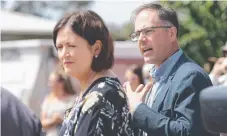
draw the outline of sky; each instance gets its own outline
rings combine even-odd
[[[89,8],[97,13],[103,18],[106,23],[114,23],[120,25],[124,23],[129,21],[133,10],[134,10],[142,4],[145,3],[151,2],[153,0],[94,0],[94,1]],[[14,4],[15,1],[18,1],[16,0],[9,0],[7,2],[8,8],[11,8]],[[47,12],[46,10],[43,12]],[[6,9],[7,7],[7,6],[5,7]],[[53,14],[52,15],[53,17]]]
[[[115,0],[117,1],[107,0],[103,0],[101,1],[95,1],[91,7],[90,9],[94,11],[100,15],[104,20],[107,23],[114,23],[120,25],[125,22],[129,21],[131,16],[132,11],[141,5],[141,4],[150,2],[151,0],[150,1],[146,0],[137,0],[131,1],[127,0],[123,1]]]

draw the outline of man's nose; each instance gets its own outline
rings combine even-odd
[[[145,41],[146,39],[145,35],[141,32],[139,35],[138,40],[139,41]]]

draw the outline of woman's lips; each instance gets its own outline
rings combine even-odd
[[[66,66],[72,64],[74,62],[64,62],[64,66],[65,64]]]

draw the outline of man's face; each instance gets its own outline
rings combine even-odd
[[[149,30],[146,31],[146,27],[147,28],[152,27],[167,26],[171,26],[163,22],[165,21],[161,21],[156,10],[152,10],[148,9],[150,10],[144,10],[140,12],[139,13],[136,17],[135,20],[135,32],[143,30],[145,30],[145,31],[140,33],[140,35],[138,39],[138,43],[140,51],[144,58],[145,63],[155,64],[155,65],[159,67],[171,54],[173,49],[172,50],[171,44],[173,40],[171,36],[171,30],[169,30],[173,27],[167,28],[156,28]]]

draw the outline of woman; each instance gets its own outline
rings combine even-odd
[[[51,90],[50,94],[46,97],[42,105],[41,112],[41,120],[42,126],[44,129],[46,133],[46,136],[58,136],[59,134],[60,127],[63,121],[64,115],[66,110],[70,108],[73,104],[75,97],[74,95],[75,93],[72,87],[69,77],[57,71],[55,71],[50,74],[48,85],[49,86]]]
[[[62,18],[55,26],[53,34],[53,40],[58,52],[58,56],[65,72],[69,75],[78,79],[81,85],[81,90],[78,98],[71,110],[66,114],[60,133],[61,136],[102,136],[130,136],[135,134],[129,125],[130,117],[128,117],[128,113],[129,113],[127,105],[126,96],[118,79],[109,69],[112,67],[114,60],[113,52],[114,48],[112,39],[109,32],[102,19],[95,12],[87,10],[89,11],[83,11],[70,14]]]
[[[131,83],[131,86],[132,90],[136,90],[136,89],[140,84],[144,84],[144,81],[142,73],[142,68],[141,66],[133,65],[131,66],[126,70],[125,75],[125,79]]]

